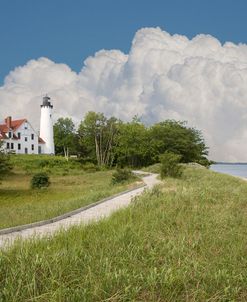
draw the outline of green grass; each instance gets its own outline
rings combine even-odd
[[[146,167],[142,169],[144,172],[156,173],[160,173],[161,165],[160,163],[155,163],[157,164],[154,164],[150,166]]]
[[[0,187],[0,229],[34,222],[51,218],[92,203],[104,198],[136,186],[138,184],[134,180],[120,184],[112,185],[111,181],[113,171],[99,171],[91,173],[84,171],[77,162],[76,167],[64,175],[62,172],[67,162],[64,158],[36,156],[13,156],[11,159],[14,164],[14,168],[13,173],[4,178],[1,182]],[[42,160],[46,161],[48,167],[54,165],[55,172],[50,173],[50,178],[51,184],[48,188],[38,189],[30,189],[30,181],[32,177],[32,173],[37,172],[39,164]],[[30,167],[27,174],[25,167]],[[74,165],[69,162],[68,165]]]
[[[18,243],[12,248],[0,254],[0,301],[152,301],[247,301],[247,238],[246,234],[247,216],[247,183],[242,180],[203,169],[187,168],[181,180],[166,179],[163,184],[140,197],[127,209],[119,211],[108,219],[88,226],[75,227],[67,232],[62,232],[52,239],[34,240],[22,244]]]
[[[34,173],[41,172],[46,172],[50,174],[57,175],[61,175],[80,174],[83,168],[83,166],[78,159],[69,159],[69,161],[65,158],[61,156],[39,155],[10,155],[10,161],[14,168],[14,171],[24,174],[30,175]]]

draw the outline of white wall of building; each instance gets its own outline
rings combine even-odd
[[[38,135],[29,122],[25,122],[14,132],[12,131],[9,139],[4,139],[4,148],[5,148],[7,152],[13,152],[17,154],[38,154],[39,152],[38,146],[40,145],[43,150],[43,144],[39,144],[38,139],[39,139]],[[20,139],[16,139],[12,138],[14,133],[18,138],[18,134],[19,132]],[[6,147],[8,146],[9,148]]]

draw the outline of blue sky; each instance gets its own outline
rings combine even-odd
[[[124,120],[130,120],[136,113],[149,123],[171,119],[188,121],[189,125],[201,130],[210,149],[210,158],[215,160],[247,162],[247,130],[246,126],[247,78],[247,12],[247,0],[121,0],[0,0],[0,120],[9,115],[20,118],[26,117],[38,129],[41,96],[47,93],[52,97],[54,108],[54,119],[63,116],[68,116],[79,122],[89,110],[102,112],[108,116],[115,116]],[[210,34],[222,43],[229,41],[239,45],[227,43],[223,46],[210,36],[202,35],[191,41],[180,36],[185,35],[190,39],[199,34]],[[3,85],[4,78],[17,66],[22,66],[9,75],[7,83]],[[83,67],[83,61],[92,55],[81,73],[77,74]],[[95,52],[105,49],[95,56]],[[134,36],[135,40],[129,53]]]
[[[4,77],[15,67],[23,65],[29,60],[45,56],[56,62],[67,63],[74,71],[79,71],[83,65],[83,61],[90,55],[101,49],[119,49],[127,53],[130,47],[131,41],[136,31],[143,27],[154,27],[158,26],[172,34],[176,33],[185,35],[190,38],[199,33],[207,33],[213,35],[222,42],[229,41],[247,43],[246,29],[247,25],[246,13],[247,9],[247,0],[175,0],[171,1],[159,0],[148,1],[144,0],[127,0],[123,1],[115,0],[44,0],[40,1],[28,0],[0,0],[0,35],[1,39],[0,64],[0,84],[3,83]]]

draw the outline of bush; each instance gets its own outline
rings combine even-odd
[[[204,158],[199,159],[201,160],[197,160],[197,163],[207,168],[211,167],[210,166],[213,162],[204,157]]]
[[[136,178],[136,177],[132,172],[131,170],[126,168],[122,169],[119,169],[119,168],[113,173],[112,178],[112,183],[115,184],[119,183],[124,182],[131,179]]]
[[[181,155],[176,154],[171,152],[167,152],[161,155],[160,156],[161,166],[160,170],[160,174],[162,179],[165,177],[181,177],[184,168],[179,164],[179,163],[181,159]]]
[[[9,156],[0,151],[0,178],[2,178],[2,176],[9,173],[12,168],[12,166],[9,159]]]
[[[34,175],[31,180],[31,188],[39,188],[48,187],[50,185],[49,176],[45,173],[38,173]]]

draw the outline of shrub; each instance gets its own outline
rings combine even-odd
[[[207,168],[211,167],[210,166],[213,162],[204,157],[204,158],[199,159],[201,160],[197,160],[197,163]]]
[[[12,168],[12,166],[9,159],[9,156],[0,151],[0,178],[4,175],[9,173]]]
[[[136,177],[132,172],[131,170],[126,168],[122,169],[119,169],[119,168],[113,173],[112,178],[112,183],[114,184],[124,182],[131,179],[136,178]]]
[[[49,176],[45,173],[38,173],[34,175],[31,180],[31,188],[39,188],[48,187],[50,185]]]
[[[162,179],[165,177],[181,177],[182,173],[184,168],[180,165],[179,164],[181,157],[182,156],[171,152],[167,152],[161,155],[160,156],[161,166],[160,170],[160,174]]]

